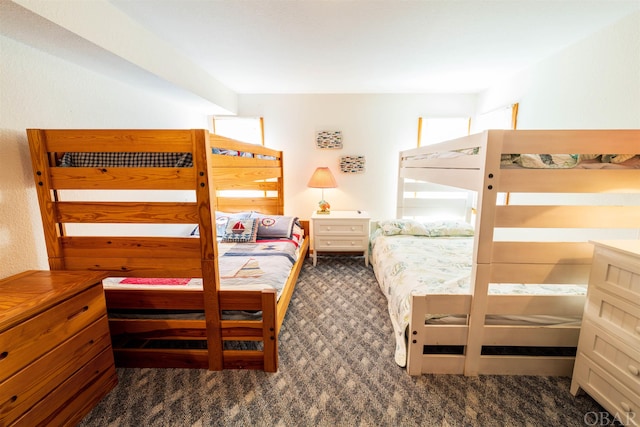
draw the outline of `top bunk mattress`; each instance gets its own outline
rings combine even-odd
[[[640,169],[640,155],[630,154],[599,154],[589,155],[567,154],[502,154],[500,164],[501,168],[510,169],[518,168],[533,169]],[[477,149],[465,149],[462,150],[428,153],[412,156],[411,160],[427,160],[448,159],[465,158],[478,155]]]
[[[63,154],[58,162],[58,166],[63,167],[179,167],[193,167],[193,158],[191,153],[161,152],[68,152]],[[214,147],[211,150],[213,154],[227,156],[247,158],[256,158],[268,160],[276,160],[275,156],[266,155]]]
[[[636,155],[610,154],[602,154],[589,156],[573,154],[512,154],[502,156],[501,163],[501,168],[518,168],[518,167],[530,169],[570,169],[574,168],[583,169],[633,169],[640,168],[640,156]]]
[[[574,168],[599,169],[640,169],[640,130],[609,130],[489,130],[450,140],[406,150],[400,153],[401,167],[415,168],[458,169],[477,169],[485,166],[507,168],[540,169],[570,169]]]

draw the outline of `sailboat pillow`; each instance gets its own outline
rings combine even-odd
[[[258,226],[258,219],[229,219],[226,227],[224,236],[221,241],[229,243],[241,243],[256,242]]]

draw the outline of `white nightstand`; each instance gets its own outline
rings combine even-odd
[[[368,242],[370,215],[364,211],[331,211],[330,214],[319,214],[315,211],[311,217],[311,227],[313,254],[313,265],[317,265],[317,255],[319,251],[330,252],[363,252],[365,260],[365,265],[368,266]]]

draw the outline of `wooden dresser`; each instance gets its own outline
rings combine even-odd
[[[635,426],[640,425],[640,240],[626,240],[624,241],[596,241],[588,292],[571,386],[571,394],[576,395],[581,388],[623,424]]]
[[[105,274],[93,272],[49,271],[27,271],[12,277],[0,280],[0,426],[66,425],[74,426],[116,385],[117,381],[106,313],[106,307],[101,281]]]

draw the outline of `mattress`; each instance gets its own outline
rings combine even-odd
[[[220,286],[221,290],[252,290],[275,289],[279,298],[288,279],[292,268],[299,255],[299,248],[296,241],[287,239],[276,239],[274,240],[260,240],[255,243],[218,243]],[[104,289],[116,289],[121,290],[132,289],[153,291],[161,289],[170,290],[203,291],[202,278],[143,278],[109,277],[102,281]],[[225,312],[223,318],[255,318],[255,313]],[[189,318],[202,318],[202,313],[186,313],[182,312],[172,317]],[[146,314],[138,315],[110,312],[110,317],[150,317]]]
[[[191,153],[158,152],[66,152],[60,159],[58,165],[62,167],[193,167],[193,159]],[[230,156],[256,158],[271,160],[276,160],[274,156],[263,155],[213,147],[212,154]]]
[[[640,155],[626,154],[604,154],[583,156],[576,154],[503,154],[501,157],[501,168],[509,169],[514,168],[537,169],[569,169],[573,168],[582,169],[635,169],[640,168]],[[428,153],[413,156],[411,160],[434,159],[448,159],[478,155],[478,148],[474,149],[467,149],[452,151]]]
[[[395,334],[396,342],[395,360],[398,365],[406,366],[406,345],[405,336],[411,313],[411,295],[448,294],[470,294],[470,279],[472,263],[473,237],[444,236],[434,237],[396,234],[390,236],[374,231],[371,241],[371,260],[375,275],[381,289],[388,301],[388,308]],[[576,285],[559,285],[489,284],[489,294],[497,294],[509,295],[518,294],[555,295],[559,294],[586,295],[586,286]],[[492,316],[485,321],[492,324],[530,324],[543,325],[576,324],[580,319],[552,316]],[[436,324],[460,324],[466,321],[465,317],[450,315],[446,313],[426,313],[424,322]]]

